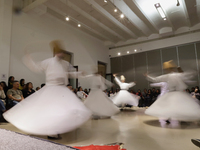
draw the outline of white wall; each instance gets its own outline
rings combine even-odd
[[[7,81],[7,80],[9,73],[9,67],[10,53],[11,37],[11,33],[12,15],[12,0],[0,0],[0,53],[1,51],[0,60],[0,81]],[[5,78],[1,76],[5,75]]]
[[[37,61],[45,59],[53,56],[53,52],[50,49],[48,43],[52,40],[58,39],[63,40],[67,51],[74,53],[74,64],[72,65],[77,65],[79,68],[79,70],[84,70],[88,71],[91,65],[96,65],[98,60],[107,63],[107,72],[110,73],[110,60],[108,54],[108,48],[104,46],[102,42],[68,25],[67,24],[53,18],[48,15],[44,15],[39,17],[31,16],[24,13],[20,15],[13,15],[12,26],[12,32],[11,49],[10,62],[9,75],[15,76],[15,78],[19,80],[23,78],[27,81],[32,81],[35,87],[40,85],[40,84],[45,82],[45,78],[44,74],[37,74],[30,71],[26,67],[22,62],[22,58],[24,54],[25,45],[29,44],[26,49],[33,53],[33,58]],[[88,88],[88,84],[84,79],[79,79],[80,84],[85,88]]]

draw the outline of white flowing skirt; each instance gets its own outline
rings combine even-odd
[[[105,95],[104,91],[103,93],[101,89],[97,89],[99,90],[91,90],[91,92],[90,92],[88,97],[87,98],[84,103],[86,107],[90,109],[93,113],[93,115],[101,116],[103,117],[107,117],[112,116],[120,112],[118,107],[114,105],[114,103],[109,99],[107,95]]]
[[[138,106],[139,99],[137,95],[132,94],[126,90],[120,90],[112,99],[114,104],[118,106],[123,104],[127,104],[135,106]]]
[[[62,85],[54,86],[45,86],[38,91],[28,97],[3,114],[4,118],[15,126],[21,130],[31,134],[42,135],[54,135],[63,133],[68,132],[75,129],[80,126],[88,120],[91,116],[91,112],[85,106],[77,97],[76,95],[69,90],[66,86]]]
[[[196,102],[194,98],[191,97],[188,93],[179,91],[174,91],[176,92],[170,92],[165,94],[157,99],[145,112],[145,114],[161,118],[176,120],[183,121],[191,121],[200,120],[200,105]]]

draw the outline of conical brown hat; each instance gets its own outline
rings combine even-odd
[[[177,68],[176,64],[172,61],[174,60],[171,60],[163,63],[163,67],[164,69]]]

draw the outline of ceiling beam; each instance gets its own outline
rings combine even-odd
[[[145,35],[148,36],[152,34],[152,32],[144,22],[130,9],[124,1],[120,1],[118,0],[116,1],[109,1],[111,2],[126,16],[133,25]]]
[[[191,27],[192,25],[190,21],[189,15],[188,12],[185,1],[183,0],[181,2],[181,3],[183,6],[184,11],[187,22],[188,26]]]
[[[93,0],[84,0],[84,1],[93,6],[96,10],[102,14],[114,23],[124,31],[132,37],[135,38],[137,38],[137,36],[129,29],[120,22],[109,13],[98,4]]]
[[[49,0],[37,0],[33,2],[22,9],[22,11],[26,13],[27,12],[37,7],[38,6],[43,4],[44,3],[48,1]]]
[[[67,22],[65,21],[66,13],[62,11],[64,10],[57,9],[59,8],[57,7],[56,6],[49,3],[44,4],[48,7],[47,12],[51,14],[52,16],[56,17],[64,22]],[[95,34],[99,36],[108,41],[114,42],[113,40],[108,38],[102,34],[96,31],[90,27],[83,23],[77,20],[71,16],[70,15],[71,21],[75,21],[76,23],[78,22],[83,26],[80,28],[84,27],[88,30],[89,30]],[[67,6],[66,4],[66,9],[71,9]]]
[[[84,11],[71,2],[70,1],[70,0],[67,2],[67,5],[75,10],[83,16],[90,20],[101,27],[108,32],[116,36],[122,40],[125,40],[125,38],[124,38],[120,35],[109,28],[99,21],[93,17],[89,14]]]
[[[137,13],[138,11],[137,15],[139,15],[142,20],[147,20],[145,21],[149,23],[147,24],[148,26],[148,24],[152,26],[153,29],[152,30],[153,32],[158,33],[159,33],[159,29],[155,24],[148,16],[148,15],[145,14],[143,10],[144,9],[141,9],[140,5],[134,0],[124,0],[124,1],[127,5],[131,3],[133,3],[133,6],[135,7],[131,8],[132,10],[133,11],[137,9]]]

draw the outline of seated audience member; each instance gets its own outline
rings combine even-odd
[[[8,88],[8,87],[6,83],[7,82],[2,81],[0,84],[3,88],[5,94],[6,92],[7,94]]]
[[[130,93],[135,94],[137,94],[133,91],[135,90],[132,90],[131,88]]]
[[[8,95],[9,100],[11,100],[11,105],[15,105],[24,99],[23,95],[21,90],[18,90],[19,86],[19,82],[18,81],[14,81],[13,84],[13,88],[8,90],[7,93],[7,97]]]
[[[13,83],[15,79],[13,76],[10,76],[8,80],[8,89],[12,89],[13,85]]]
[[[26,80],[22,79],[20,81],[19,89],[22,90],[25,88],[25,81]]]
[[[160,94],[160,89],[157,89],[156,92],[156,100],[157,98]]]
[[[0,84],[0,118],[2,114],[2,113],[6,111],[5,104],[6,106],[5,100],[6,96],[4,92],[3,88]]]
[[[68,84],[67,86],[72,92],[72,88],[73,89],[71,84]]]
[[[87,94],[83,91],[81,85],[78,89],[77,95],[81,100],[85,100],[83,99],[87,98]]]
[[[89,87],[88,94],[89,94],[91,90]]]
[[[195,91],[195,88],[193,86],[191,89],[191,93]]]
[[[196,87],[194,92],[191,92],[192,97],[197,99],[200,100],[200,95],[198,87],[197,89]]]
[[[40,88],[41,87],[36,87],[36,91],[38,91]]]
[[[46,85],[45,84],[44,82],[42,85],[41,83],[41,88]]]
[[[33,86],[31,82],[28,82],[26,85],[24,91],[23,89],[23,94],[24,98],[25,98],[34,93],[35,91],[34,89],[33,91]]]
[[[140,107],[144,107],[145,105],[145,101],[144,103],[145,99],[142,94],[140,89],[139,88],[136,94],[136,95],[140,97],[139,104],[138,106]]]
[[[146,96],[145,103],[146,108],[147,107],[151,105],[152,101],[152,96],[153,98],[152,94],[152,90],[150,89],[149,89]]]
[[[86,89],[84,89],[84,91],[88,96],[88,90]]]
[[[189,89],[186,89],[186,92],[190,94],[191,93]]]

